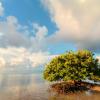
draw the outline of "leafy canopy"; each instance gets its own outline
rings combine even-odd
[[[98,68],[98,61],[94,56],[94,55],[91,51],[87,50],[79,50],[75,52],[71,51],[68,52],[64,54],[58,56],[52,59],[46,66],[43,74],[44,78],[45,79],[49,81],[56,81],[61,80],[65,81],[70,80],[77,80],[75,81],[83,80],[92,76],[97,68]]]

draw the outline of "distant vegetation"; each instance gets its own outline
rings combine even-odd
[[[64,81],[62,82],[67,81],[72,81],[74,82],[74,86],[77,82],[81,82],[81,81],[86,79],[99,80],[100,78],[100,70],[99,66],[98,59],[95,58],[93,53],[91,51],[87,50],[79,50],[75,52],[71,51],[67,52],[52,59],[46,66],[43,74],[45,80],[46,79],[48,81]]]

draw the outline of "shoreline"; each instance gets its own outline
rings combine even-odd
[[[96,84],[92,84],[87,82],[81,82],[77,84],[75,84],[71,82],[60,82],[62,83],[58,83],[52,84],[50,87],[52,92],[53,91],[54,91],[60,94],[72,94],[80,92],[83,92],[89,90],[100,92],[100,85]]]
[[[100,92],[100,86],[96,85],[92,87],[89,89],[91,90]]]

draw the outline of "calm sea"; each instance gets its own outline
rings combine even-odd
[[[25,68],[20,67],[18,68],[5,68],[1,70],[0,71],[0,100],[100,100],[100,93],[98,92],[87,91],[83,93],[78,93],[77,95],[77,93],[73,95],[69,95],[65,96],[66,95],[60,95],[54,92],[51,92],[49,89],[49,85],[51,84],[43,80],[42,75],[43,68],[42,67],[32,68],[31,67]]]

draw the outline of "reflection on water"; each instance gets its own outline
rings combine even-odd
[[[49,84],[42,79],[42,75],[41,71],[35,71],[38,73],[30,73],[33,71],[31,71],[27,73],[21,73],[21,70],[20,72],[19,70],[20,73],[13,73],[9,71],[9,74],[7,70],[2,73],[0,73],[0,100],[86,100],[84,99],[91,100],[99,100],[100,98],[100,93],[93,92],[89,91],[83,93],[71,95],[66,95],[68,96],[62,95],[58,95],[57,93],[51,92],[50,92],[48,88],[49,88]],[[35,68],[34,70],[36,70]],[[16,72],[15,70],[14,72]]]

